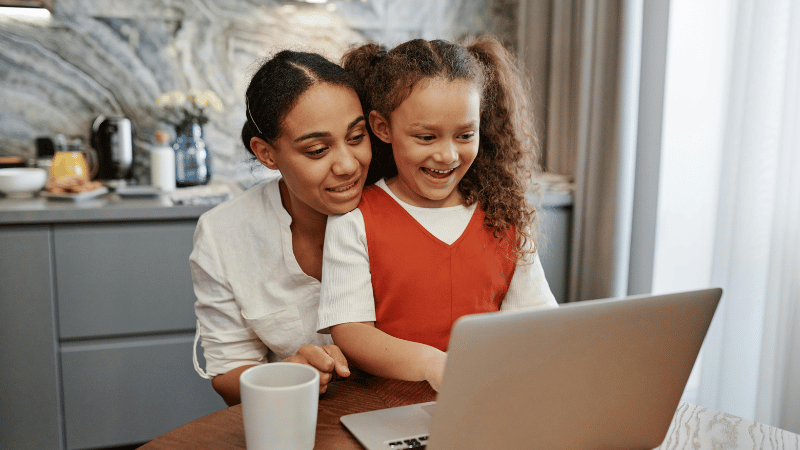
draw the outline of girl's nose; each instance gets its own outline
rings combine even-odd
[[[458,160],[458,155],[456,143],[449,141],[447,141],[435,152],[433,158],[437,162],[448,164],[454,162]]]
[[[359,163],[356,157],[353,150],[345,146],[337,149],[336,158],[332,165],[332,172],[336,175],[349,175],[355,172],[359,166]]]

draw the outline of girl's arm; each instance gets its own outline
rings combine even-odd
[[[447,354],[433,347],[396,338],[374,327],[375,316],[375,305],[372,288],[368,251],[363,219],[360,210],[356,209],[345,215],[328,217],[325,241],[318,327],[321,332],[330,332],[336,345],[340,348],[349,362],[374,375],[410,381],[428,381],[435,390],[439,388]]]
[[[537,253],[528,253],[518,262],[506,295],[501,306],[502,311],[526,309],[545,309],[558,307],[558,304],[547,282],[542,265]]]
[[[331,333],[335,344],[339,347],[350,362],[370,373],[377,376],[408,381],[428,381],[434,390],[438,391],[441,383],[447,356],[445,352],[427,345],[396,338],[376,328],[373,322],[354,322],[336,325],[331,328]]]

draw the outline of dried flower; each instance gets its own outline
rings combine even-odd
[[[169,91],[159,96],[156,103],[161,106],[164,113],[163,120],[172,125],[177,129],[182,128],[193,123],[202,125],[208,122],[209,119],[205,111],[206,106],[220,112],[224,111],[221,100],[213,91],[209,90],[203,92],[193,89],[186,95],[179,91]]]

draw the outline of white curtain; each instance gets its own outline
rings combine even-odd
[[[737,0],[733,9],[729,71],[728,90],[721,165],[719,204],[711,284],[724,287],[723,299],[705,344],[698,395],[698,404],[800,433],[800,2],[793,0]]]
[[[521,27],[545,28],[548,32],[520,30],[520,50],[528,68],[542,80],[533,101],[541,100],[547,168],[576,176],[570,301],[646,292],[653,288],[653,271],[659,276],[659,291],[721,285],[724,295],[704,346],[695,401],[700,405],[800,433],[800,2],[793,0],[726,0],[719,12],[689,0],[522,0]],[[686,99],[686,92],[678,92],[679,104],[697,107],[697,101],[713,102],[688,112],[715,111],[714,116],[690,130],[670,129],[671,144],[688,145],[683,152],[689,160],[703,152],[705,172],[698,171],[691,161],[682,161],[686,169],[676,175],[674,155],[663,155],[661,128],[666,121],[664,92],[665,54],[674,30],[666,31],[674,7],[705,7],[708,19],[731,27],[722,33],[700,20],[684,22],[690,29],[679,30],[689,47],[721,42],[720,53],[710,54],[719,77],[689,75],[706,70],[702,60],[695,67],[680,69],[688,82],[711,93],[700,99]],[[686,234],[675,236],[674,220],[682,221],[689,234],[707,233],[704,248],[685,248],[671,260],[655,256],[660,244],[686,246]],[[691,208],[682,208],[666,185],[696,185],[704,195],[693,195]],[[675,268],[697,258],[689,266],[701,268],[688,276]],[[669,157],[672,180],[663,180],[665,159]],[[708,216],[707,224],[688,213],[701,211]],[[671,224],[666,222],[663,211],[673,215]],[[698,198],[711,200],[704,206],[697,203]],[[631,151],[631,132],[637,131]]]
[[[636,179],[643,166],[637,161],[649,161],[658,147],[636,148],[640,127],[655,123],[655,128],[647,127],[651,137],[660,135],[660,109],[653,118],[651,104],[661,105],[663,97],[663,77],[648,71],[653,66],[663,66],[664,54],[663,27],[653,30],[647,18],[653,10],[665,16],[668,3],[664,0],[643,3],[638,0],[603,1],[561,0],[529,0],[521,2],[520,55],[534,81],[533,101],[539,123],[537,131],[544,148],[544,163],[546,170],[571,176],[575,178],[568,301],[624,296],[631,290],[638,293],[649,291],[650,276],[642,283],[630,285],[630,274],[652,266],[652,253],[655,210],[651,193],[643,197],[633,191],[652,193],[657,185],[657,168],[645,168],[645,174]],[[644,97],[640,95],[640,82],[649,89]],[[649,245],[631,245],[634,239],[640,242],[649,241]],[[643,35],[655,38],[643,40]]]

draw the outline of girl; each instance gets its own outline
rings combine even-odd
[[[344,215],[329,218],[325,244],[319,326],[322,332],[330,330],[334,340],[351,362],[376,375],[414,381],[427,380],[437,391],[443,373],[450,330],[456,318],[466,314],[533,307],[548,308],[557,305],[545,279],[531,230],[536,213],[524,198],[536,156],[523,84],[511,57],[496,40],[483,37],[464,47],[443,41],[412,40],[389,51],[371,43],[347,52],[343,67],[364,80],[370,107],[369,120],[376,144],[373,168],[385,178],[365,191],[358,209]]]
[[[204,349],[206,369],[201,371],[195,356],[195,368],[201,376],[212,379],[213,387],[229,405],[239,403],[239,374],[252,365],[283,360],[309,364],[321,372],[321,393],[334,374],[349,376],[347,361],[328,336],[318,335],[316,325],[322,262],[322,251],[327,215],[347,212],[358,206],[371,158],[370,140],[359,94],[360,83],[337,65],[316,54],[282,51],[264,64],[253,77],[246,93],[247,119],[241,132],[244,147],[263,165],[280,172],[281,177],[261,184],[203,214],[197,225],[190,261],[196,297],[197,333]]]

